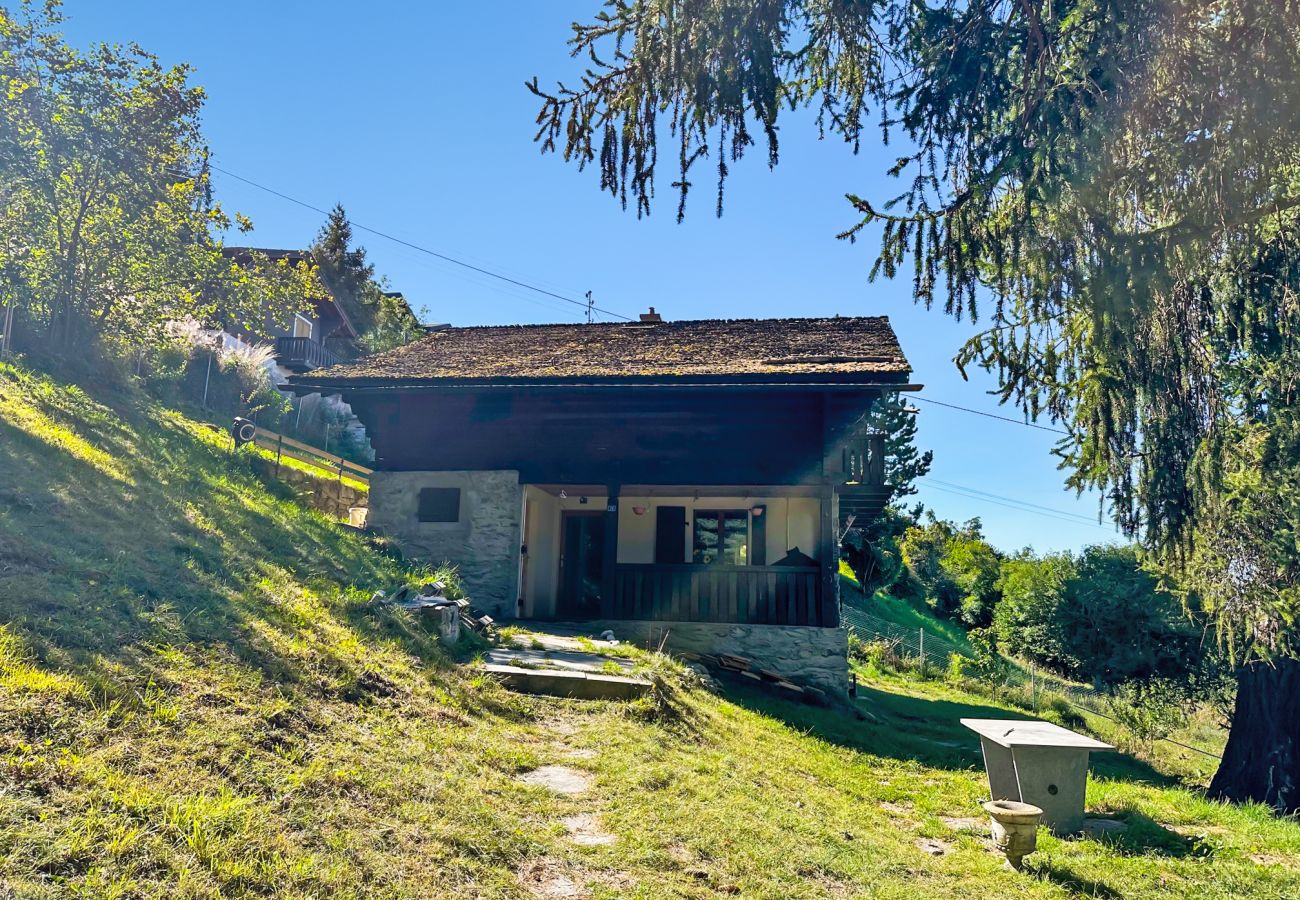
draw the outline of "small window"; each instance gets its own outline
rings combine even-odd
[[[736,565],[741,566],[748,564],[748,510],[709,510],[697,509],[694,514],[693,561],[698,564]]]
[[[422,488],[419,493],[418,518],[419,522],[436,523],[453,523],[459,521],[459,513],[461,492],[460,488]]]
[[[313,331],[313,324],[311,320],[295,312],[293,324],[293,337],[300,338],[311,338]]]

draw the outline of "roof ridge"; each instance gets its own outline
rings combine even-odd
[[[831,316],[716,318],[692,319],[666,319],[660,322],[625,321],[621,322],[567,322],[452,325],[437,334],[449,331],[560,328],[586,329],[594,327],[609,328],[656,328],[667,326],[718,324],[781,323],[835,322],[863,322],[868,321],[889,323],[888,315],[866,315],[844,316]]]

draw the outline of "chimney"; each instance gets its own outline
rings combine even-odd
[[[648,313],[641,313],[639,317],[641,323],[661,323],[663,320],[660,314],[656,312],[654,307],[650,305]]]

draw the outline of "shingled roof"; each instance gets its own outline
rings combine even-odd
[[[798,383],[802,382],[905,383],[911,370],[886,317],[837,317],[829,318],[755,319],[466,327],[443,329],[395,350],[294,378],[299,385],[344,386],[456,383],[653,382],[705,383],[722,381]]]

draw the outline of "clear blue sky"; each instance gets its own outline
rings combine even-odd
[[[872,241],[851,245],[833,237],[854,220],[844,192],[882,199],[896,190],[882,173],[892,152],[868,145],[859,156],[792,120],[784,127],[781,165],[769,172],[762,151],[732,168],[725,216],[714,218],[708,173],[702,171],[686,223],[675,223],[675,196],[664,178],[655,214],[641,221],[598,190],[594,175],[540,154],[532,141],[537,104],[522,84],[536,73],[544,83],[575,72],[565,46],[570,20],[589,17],[599,0],[478,4],[373,4],[231,0],[220,3],[66,0],[70,42],[136,41],[169,63],[189,62],[209,94],[204,126],[217,165],[322,208],[342,201],[353,220],[579,300],[590,289],[599,305],[631,316],[653,304],[667,318],[888,314],[927,397],[1017,418],[988,395],[989,377],[963,381],[950,360],[972,327],[911,304],[908,281],[868,283]],[[920,498],[944,518],[981,517],[990,540],[1002,548],[1066,549],[1117,539],[1112,527],[1096,525],[1097,501],[1068,493],[1050,452],[1053,434],[922,403],[919,442],[935,451],[935,465]],[[362,240],[379,272],[433,320],[459,324],[578,321],[582,310],[464,270],[363,232]],[[249,242],[271,247],[301,247],[310,241],[323,217],[229,178],[217,176],[218,196],[228,209],[250,214],[257,227]],[[956,493],[951,484],[1064,512],[1064,518],[1041,515]]]

